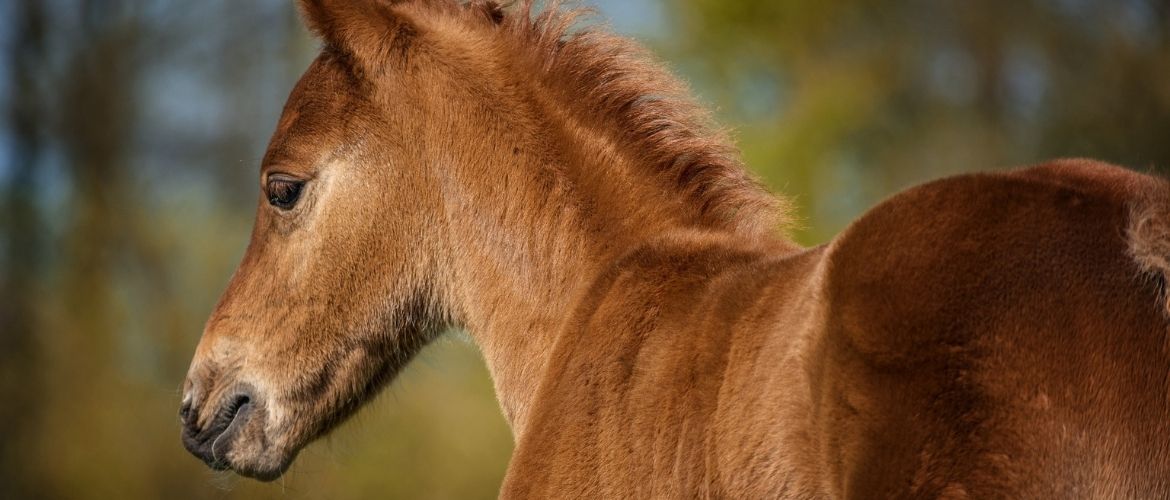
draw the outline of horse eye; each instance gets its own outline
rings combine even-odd
[[[271,205],[284,210],[288,210],[294,207],[300,196],[304,183],[305,182],[282,177],[273,177],[268,180],[266,188],[268,200]]]

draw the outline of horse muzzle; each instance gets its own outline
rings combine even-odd
[[[242,430],[255,415],[257,404],[253,392],[246,389],[233,391],[227,396],[216,399],[213,405],[200,400],[200,396],[194,388],[185,395],[179,414],[183,426],[182,441],[187,450],[214,469],[223,470],[231,468],[227,458]]]

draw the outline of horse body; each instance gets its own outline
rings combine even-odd
[[[1089,162],[1061,162],[1022,171],[947,179],[901,194],[870,212],[829,245],[788,255],[759,243],[722,235],[682,233],[646,244],[615,263],[592,288],[561,333],[526,433],[520,437],[504,491],[506,496],[529,497],[890,497],[1154,497],[1167,494],[1170,450],[1167,440],[1167,322],[1155,280],[1142,280],[1126,241],[1134,200],[1167,189],[1161,181]]]
[[[488,0],[300,0],[306,18],[326,46],[292,92],[261,167],[262,196],[249,249],[206,327],[188,374],[181,411],[184,445],[211,466],[267,480],[281,476],[302,448],[353,413],[445,328],[464,327],[482,349],[517,446],[502,492],[508,497],[1170,497],[1170,433],[1167,282],[1170,277],[1170,190],[1165,181],[1098,163],[1068,160],[1014,172],[962,176],[917,187],[883,202],[826,245],[804,250],[780,235],[784,204],[758,186],[679,83],[625,39],[591,31],[570,32],[576,18],[553,7],[532,19],[527,1],[512,15]]]

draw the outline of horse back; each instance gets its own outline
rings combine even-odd
[[[1170,360],[1165,289],[1170,253],[1170,190],[1164,181],[1108,166],[1084,162],[1061,162],[1008,173],[970,175],[931,183],[900,194],[871,211],[831,244],[827,254],[822,319],[825,334],[811,376],[820,457],[827,491],[840,496],[887,497],[1164,497],[1170,494]]]

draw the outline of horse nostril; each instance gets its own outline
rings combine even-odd
[[[233,419],[243,407],[251,402],[251,397],[247,394],[237,394],[226,408],[226,413],[229,419]]]
[[[183,428],[182,441],[185,447],[193,454],[215,469],[222,470],[228,467],[225,457],[234,445],[234,441],[253,416],[258,401],[251,389],[245,386],[221,396],[193,392],[182,400],[179,413]]]

